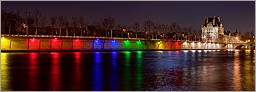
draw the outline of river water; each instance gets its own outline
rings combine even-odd
[[[30,90],[37,91],[60,90],[65,90],[69,91],[74,90],[87,91],[98,90],[113,91],[111,90],[126,91],[133,91],[148,90],[153,91],[160,90],[171,91],[175,90],[184,91],[198,91],[202,90],[206,91],[211,90],[221,91],[232,90],[255,90],[255,60],[253,51],[231,51],[223,50],[219,51],[201,50],[182,50],[178,51],[124,51],[102,52],[7,52],[1,52],[1,90],[14,90],[25,91]]]

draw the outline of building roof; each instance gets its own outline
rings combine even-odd
[[[215,17],[208,17],[210,18],[206,17],[205,20],[204,25],[202,26],[206,27],[208,23],[209,24],[212,24],[214,28],[215,27],[220,27],[222,23],[221,23],[219,15],[218,17],[213,16]]]

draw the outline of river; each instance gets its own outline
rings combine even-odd
[[[234,50],[236,51],[220,50],[221,51],[213,50],[179,50],[175,51],[124,51],[102,52],[1,52],[1,91],[27,91],[29,90],[34,91],[63,90],[70,91],[74,90],[85,91],[95,91],[99,90],[112,91],[170,91],[222,91],[245,90],[255,90],[255,53],[252,51],[242,51]]]

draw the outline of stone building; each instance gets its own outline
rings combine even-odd
[[[214,16],[215,17],[209,17],[209,18],[206,16],[204,24],[202,26],[202,40],[205,42],[218,42],[223,41],[224,33],[224,28],[220,20],[220,19],[219,15],[218,17]]]

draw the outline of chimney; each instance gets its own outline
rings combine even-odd
[[[206,25],[208,22],[208,16],[206,16],[205,21]]]
[[[216,16],[214,16],[213,19],[213,25],[216,25],[216,21],[215,23]]]

